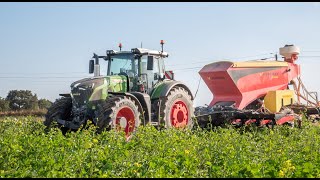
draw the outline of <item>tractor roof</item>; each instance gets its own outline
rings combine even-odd
[[[111,50],[107,50],[107,54],[108,56],[121,55],[137,54],[144,55],[150,55],[164,57],[168,57],[168,53],[163,51],[151,50],[143,48],[135,48],[131,49],[131,51],[119,51]]]

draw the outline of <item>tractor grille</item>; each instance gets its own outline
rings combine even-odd
[[[86,104],[88,101],[93,91],[92,89],[85,89],[80,86],[80,87],[75,88],[71,91],[73,95],[74,99],[77,104],[81,106]]]

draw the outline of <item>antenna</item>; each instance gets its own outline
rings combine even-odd
[[[142,47],[142,40],[141,42],[141,49]]]

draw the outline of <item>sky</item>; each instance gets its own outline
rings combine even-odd
[[[165,63],[167,70],[172,70],[175,74],[175,79],[184,82],[191,90],[193,95],[197,94],[194,101],[195,106],[209,104],[213,97],[210,91],[200,77],[198,72],[204,65],[220,60],[243,61],[270,57],[286,44],[293,44],[301,48],[301,53],[297,63],[301,65],[301,78],[309,91],[320,91],[320,85],[320,32],[320,4],[315,2],[304,3],[284,2],[258,2],[254,3],[246,2],[203,2],[199,3],[145,2],[121,2],[77,3],[39,2],[25,3],[21,2],[11,3],[0,2],[0,97],[6,97],[10,90],[30,90],[40,98],[45,98],[53,101],[59,97],[59,93],[70,93],[70,84],[79,79],[93,75],[88,73],[88,62],[94,53],[101,55],[105,55],[106,50],[113,49],[118,50],[118,45],[121,41],[123,46],[122,50],[128,50],[143,45],[143,48],[161,50],[160,39],[165,41],[164,50],[170,54]],[[106,65],[105,61],[101,62],[101,66]]]

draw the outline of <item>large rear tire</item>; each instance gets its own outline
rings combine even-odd
[[[138,109],[138,105],[130,97],[126,96],[113,96],[115,97],[110,97],[97,106],[97,125],[98,129],[97,130],[99,134],[104,130],[109,130],[114,129],[120,131],[124,131],[126,135],[126,138],[130,138],[140,125],[141,124],[140,115],[141,114]]]
[[[69,121],[73,120],[72,119],[71,114],[72,106],[72,102],[71,98],[67,97],[62,97],[64,98],[57,99],[53,104],[48,110],[47,115],[46,113],[45,118],[44,125],[45,125],[47,130],[48,130],[53,127],[56,127],[60,129],[64,135],[65,135],[69,128],[63,127],[61,124],[57,123],[57,119],[61,119]]]
[[[165,123],[165,128],[185,128],[192,129],[193,125],[192,116],[194,115],[194,111],[193,102],[191,98],[191,96],[184,88],[180,87],[175,87],[170,90],[169,95],[165,98],[164,102],[161,102],[160,113],[160,117],[163,117],[164,125]]]

